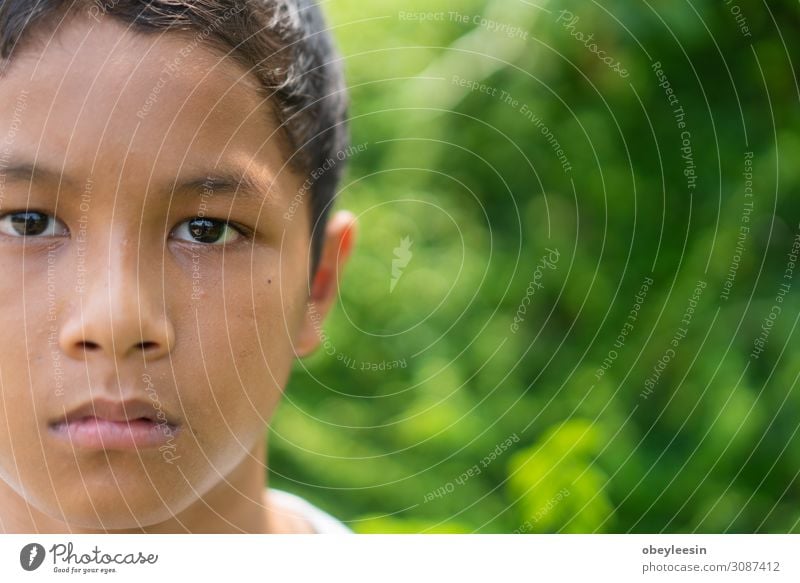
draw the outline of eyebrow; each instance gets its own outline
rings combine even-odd
[[[263,178],[250,171],[239,172],[231,168],[219,168],[214,171],[185,178],[179,178],[173,181],[163,190],[171,195],[189,193],[212,197],[217,195],[253,203],[264,203],[274,183],[273,177]],[[0,165],[0,175],[4,175],[7,181],[33,182],[35,179],[67,184],[73,186],[81,183],[69,175],[54,168],[29,162],[12,163],[4,168]]]
[[[48,181],[55,182],[62,182],[72,184],[75,182],[71,177],[57,170],[48,167],[27,162],[14,163],[4,168],[0,166],[0,175],[4,175],[7,180],[25,182],[32,182],[35,178],[42,178]]]
[[[231,169],[219,169],[212,172],[187,178],[180,178],[174,181],[167,192],[174,193],[199,193],[202,197],[219,195],[257,202],[264,202],[273,184],[271,180],[265,180],[250,172],[239,173]]]

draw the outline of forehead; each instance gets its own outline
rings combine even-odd
[[[271,182],[297,182],[288,169],[277,124],[269,104],[259,93],[257,80],[242,65],[207,45],[205,32],[140,32],[107,17],[99,23],[87,17],[76,16],[51,30],[39,32],[35,40],[16,55],[0,79],[0,139],[16,157],[63,168],[65,172],[97,177],[100,173],[140,175],[143,171],[162,176],[206,169],[221,163],[233,163],[250,172],[269,173]]]

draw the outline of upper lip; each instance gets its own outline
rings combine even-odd
[[[159,418],[158,411],[152,402],[148,400],[135,399],[120,401],[115,401],[103,399],[94,399],[70,410],[65,414],[54,420],[53,425],[74,421],[89,417],[119,422],[131,421],[143,418],[155,422],[166,422],[171,425],[177,425],[166,412]]]

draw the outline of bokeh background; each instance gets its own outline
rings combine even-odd
[[[324,348],[298,365],[270,431],[270,485],[300,494],[361,532],[797,532],[800,528],[800,388],[800,351],[795,350],[800,269],[794,267],[793,243],[800,230],[797,44],[800,10],[796,1],[692,0],[666,1],[428,0],[333,0],[322,2],[342,51],[352,96],[352,144],[339,205],[360,215],[360,237],[334,313],[320,330]]]

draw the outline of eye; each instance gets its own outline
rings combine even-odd
[[[49,214],[37,211],[20,211],[8,213],[0,217],[0,233],[13,237],[36,237],[34,238],[69,236],[69,229],[59,220]]]
[[[194,243],[199,243],[213,245],[223,245],[234,242],[244,235],[242,232],[231,224],[225,221],[214,219],[196,217],[181,223],[173,230],[173,236],[179,239]]]

